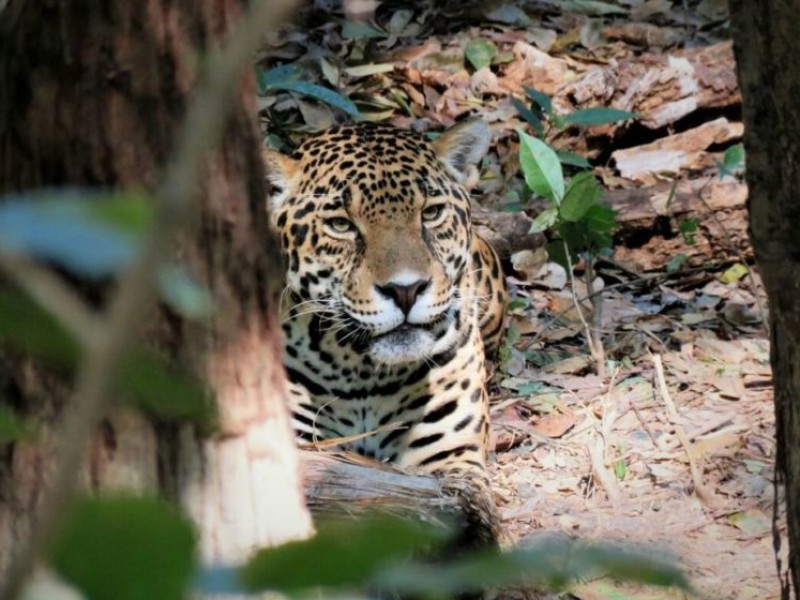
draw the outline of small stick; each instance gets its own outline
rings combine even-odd
[[[604,454],[601,440],[597,436],[593,441],[588,444],[588,450],[592,466],[592,473],[594,478],[605,491],[609,499],[613,503],[618,503],[620,496],[620,492],[613,475],[609,472],[604,463]]]
[[[677,411],[666,384],[664,373],[662,358],[660,354],[653,354],[651,357],[655,370],[656,378],[660,395],[663,401],[666,406],[669,417],[673,422],[677,419],[678,415]]]

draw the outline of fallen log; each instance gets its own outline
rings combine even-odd
[[[615,258],[633,270],[644,271],[662,268],[678,254],[685,254],[687,265],[696,266],[715,261],[749,260],[753,258],[747,229],[748,219],[746,206],[747,188],[745,184],[729,179],[721,182],[717,177],[680,181],[675,184],[664,183],[642,188],[610,190],[606,194],[603,203],[617,210],[618,229],[615,234]],[[694,218],[698,224],[693,235],[694,243],[688,243],[681,232],[681,222]]]
[[[453,519],[461,510],[458,498],[444,493],[441,480],[428,475],[406,473],[390,465],[370,460],[354,454],[341,452],[320,452],[304,450],[300,453],[305,485],[305,493],[309,508],[317,515],[356,515],[368,512],[382,512],[442,525]]]
[[[731,42],[722,42],[717,44],[684,49],[667,54],[646,54],[633,60],[621,61],[610,66],[591,70],[579,79],[562,87],[554,100],[565,111],[592,106],[609,106],[634,112],[640,115],[636,122],[652,130],[663,128],[700,109],[724,108],[741,104],[741,98],[738,88]],[[591,135],[610,135],[619,125],[609,125],[590,129]]]

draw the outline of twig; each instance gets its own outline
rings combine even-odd
[[[717,507],[719,503],[714,493],[704,483],[701,471],[698,466],[695,457],[693,445],[686,434],[682,426],[676,424],[676,433],[682,445],[688,461],[691,476],[695,492],[699,499],[707,506],[713,508]]]
[[[677,419],[678,415],[676,408],[666,384],[664,373],[662,358],[660,354],[652,354],[651,358],[655,369],[656,379],[660,395],[667,409],[670,420],[674,421]]]
[[[575,281],[570,253],[570,250],[565,240],[562,239],[568,268],[568,275],[570,282],[571,294],[575,308],[584,329],[585,334],[590,353],[595,361],[598,375],[604,371],[604,365],[599,364],[603,359],[600,353],[597,352],[591,330],[586,320],[575,289]]]
[[[603,446],[599,436],[596,436],[588,446],[588,452],[590,457],[592,468],[592,472],[595,479],[605,491],[610,501],[615,503],[619,500],[620,494],[619,489],[614,478],[605,467]]]
[[[146,315],[155,297],[155,270],[169,255],[174,240],[183,228],[199,188],[198,181],[204,169],[204,159],[221,137],[229,106],[236,92],[245,67],[256,50],[266,27],[283,19],[293,4],[293,0],[262,0],[253,3],[241,23],[231,34],[227,46],[209,55],[207,78],[197,91],[179,134],[174,159],[167,165],[163,183],[158,190],[154,224],[138,261],[122,279],[111,301],[104,325],[88,346],[84,364],[78,375],[74,392],[65,412],[63,424],[56,437],[54,480],[47,490],[27,544],[18,551],[8,570],[8,577],[0,595],[0,600],[13,600],[38,559],[51,542],[61,523],[66,508],[74,496],[78,475],[88,443],[107,406],[118,371],[127,356],[141,321]]]
[[[591,300],[596,296],[601,295],[615,289],[622,289],[648,283],[655,280],[662,279],[668,279],[690,273],[704,271],[709,271],[729,264],[734,261],[727,261],[682,269],[673,273],[662,273],[644,274],[640,275],[628,269],[625,270],[637,277],[634,279],[604,286],[602,289],[594,291],[578,298],[579,303]],[[531,344],[535,343],[541,339],[545,331],[549,330],[557,320],[566,315],[572,309],[566,308],[553,314],[548,320],[546,326],[531,339]],[[615,262],[604,259],[616,266]]]
[[[697,496],[703,503],[710,507],[718,506],[718,500],[714,492],[708,489],[703,480],[702,473],[697,463],[693,446],[683,427],[678,421],[678,414],[676,408],[666,385],[662,360],[660,354],[653,354],[652,358],[659,392],[666,407],[669,419],[675,429],[675,432],[687,458],[694,489]]]
[[[586,265],[585,276],[587,295],[591,297],[592,313],[592,329],[591,333],[593,345],[596,354],[594,357],[597,364],[597,373],[601,378],[605,378],[605,351],[599,334],[602,324],[603,294],[595,294],[593,283],[595,275],[594,264],[594,260],[591,256],[586,259]]]

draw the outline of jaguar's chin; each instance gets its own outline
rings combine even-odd
[[[390,331],[374,338],[370,342],[368,351],[372,359],[379,364],[388,365],[397,365],[421,362],[434,356],[448,349],[452,345],[451,334],[455,324],[450,320],[446,320],[431,326],[419,326],[405,323]]]

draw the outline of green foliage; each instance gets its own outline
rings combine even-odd
[[[512,103],[518,112],[529,125],[533,128],[536,133],[540,137],[544,135],[544,125],[541,117],[538,115],[521,101],[519,99],[512,97],[511,99]]]
[[[512,97],[512,103],[521,117],[531,126],[539,138],[546,138],[550,129],[559,130],[569,126],[580,126],[584,127],[602,125],[635,118],[636,114],[631,112],[607,107],[593,107],[582,109],[566,114],[559,114],[554,111],[550,97],[534,88],[524,87],[525,94],[532,104],[527,105],[520,100]],[[590,163],[583,157],[568,151],[556,151],[557,156],[562,164],[583,169],[587,169],[591,167]]]
[[[581,172],[574,176],[565,187],[562,167],[557,155],[545,142],[519,131],[520,141],[520,163],[526,183],[535,193],[548,199],[552,205],[537,216],[532,225],[531,231],[542,231],[553,227],[570,249],[571,254],[575,255],[587,253],[591,256],[613,244],[612,232],[616,222],[616,211],[599,203],[603,193],[591,172]],[[555,252],[550,256],[557,261],[560,253]]]
[[[121,194],[111,195],[81,190],[68,189],[20,196],[5,197],[0,205],[0,251],[21,253],[59,265],[79,275],[92,278],[109,277],[132,262],[140,249],[143,238],[152,220],[152,199],[136,194]]]
[[[206,289],[201,286],[186,269],[178,265],[173,264],[162,267],[158,272],[157,277],[162,297],[175,311],[187,318],[199,318],[209,316],[213,308],[211,299]]]
[[[743,144],[737,144],[727,149],[724,154],[722,162],[717,162],[717,166],[720,172],[720,178],[726,175],[735,177],[743,171],[744,167],[745,155]]]
[[[659,586],[674,586],[684,589],[689,589],[687,580],[680,570],[668,559],[620,545],[596,543],[588,544],[563,538],[542,540],[504,554],[478,554],[447,564],[434,566],[411,563],[400,565],[380,578],[379,582],[404,594],[423,594],[444,596],[494,586],[532,584],[562,590],[572,581],[603,576]]]
[[[551,98],[545,94],[531,87],[523,87],[526,94],[531,100],[540,110],[549,115],[553,113]]]
[[[518,130],[520,141],[520,163],[527,186],[537,194],[546,198],[559,206],[564,195],[564,179],[560,164],[557,156],[550,146],[541,140]]]
[[[563,165],[577,167],[581,169],[590,169],[591,165],[587,159],[571,151],[557,151],[556,153],[560,161]]]
[[[594,126],[606,124],[632,119],[636,117],[635,113],[627,111],[606,107],[590,107],[592,108],[581,109],[563,116],[564,123],[568,125],[590,126]]]
[[[312,588],[340,588],[355,587],[375,579],[380,571],[390,565],[405,561],[413,553],[428,549],[443,542],[447,536],[446,530],[386,517],[375,517],[356,520],[334,520],[317,523],[317,534],[309,540],[289,543],[277,548],[261,550],[241,571],[241,581],[247,590],[275,590],[289,592]]]
[[[123,368],[120,377],[120,386],[135,405],[157,421],[172,422],[193,422],[207,432],[212,430],[216,423],[216,412],[213,400],[203,384],[198,379],[179,369],[151,350],[140,348],[135,351]]]
[[[476,71],[477,70],[491,65],[498,53],[496,45],[490,41],[481,39],[477,39],[469,42],[466,47],[465,52],[465,57]]]
[[[266,71],[258,71],[257,76],[258,91],[263,95],[271,92],[282,91],[293,92],[323,102],[352,116],[358,118],[362,116],[355,104],[348,98],[336,91],[301,79],[304,75],[303,70],[292,64],[280,66]]]
[[[4,444],[33,438],[36,432],[36,428],[33,422],[23,418],[9,406],[0,404],[0,444]]]
[[[191,526],[172,505],[157,499],[127,496],[89,498],[79,501],[72,510],[51,553],[50,561],[60,576],[80,590],[90,600],[143,600],[149,598],[163,600],[180,600],[184,599],[194,568],[194,555],[195,538]]]
[[[344,21],[342,24],[342,36],[346,39],[379,39],[387,37],[386,33],[376,28],[365,22],[359,21]]]
[[[699,222],[697,218],[684,218],[679,223],[679,230],[684,240],[687,245],[695,245],[695,236],[697,232]]]
[[[139,348],[133,354],[124,367],[119,377],[119,385],[141,409],[154,418],[164,421],[190,420],[207,429],[213,427],[215,419],[214,406],[202,384],[196,379],[170,365],[167,361],[151,350]],[[20,351],[27,352],[55,367],[70,371],[76,369],[83,356],[83,349],[70,333],[52,316],[27,296],[16,290],[2,289],[0,293],[0,342]]]
[[[582,172],[573,177],[568,186],[563,199],[559,207],[558,215],[563,221],[572,222],[576,222],[584,219],[591,208],[596,205],[602,194],[596,180],[592,174],[588,172]]]
[[[6,288],[0,290],[0,341],[18,350],[28,353],[57,367],[74,367],[80,358],[82,351],[78,343],[56,319],[28,297],[19,291]]]
[[[206,594],[241,594],[245,592],[276,591],[296,596],[320,589],[333,594],[364,587],[420,597],[451,597],[462,592],[523,583],[562,589],[577,580],[604,577],[689,589],[685,576],[670,558],[617,544],[585,543],[562,537],[542,539],[507,553],[479,552],[427,565],[412,557],[436,551],[450,534],[444,529],[384,516],[370,516],[357,519],[322,520],[315,538],[260,551],[242,567],[203,566],[194,580],[194,591]],[[82,499],[73,507],[49,557],[57,573],[92,600],[176,599],[186,597],[195,568],[195,536],[191,527],[173,506],[153,498],[116,495]]]

